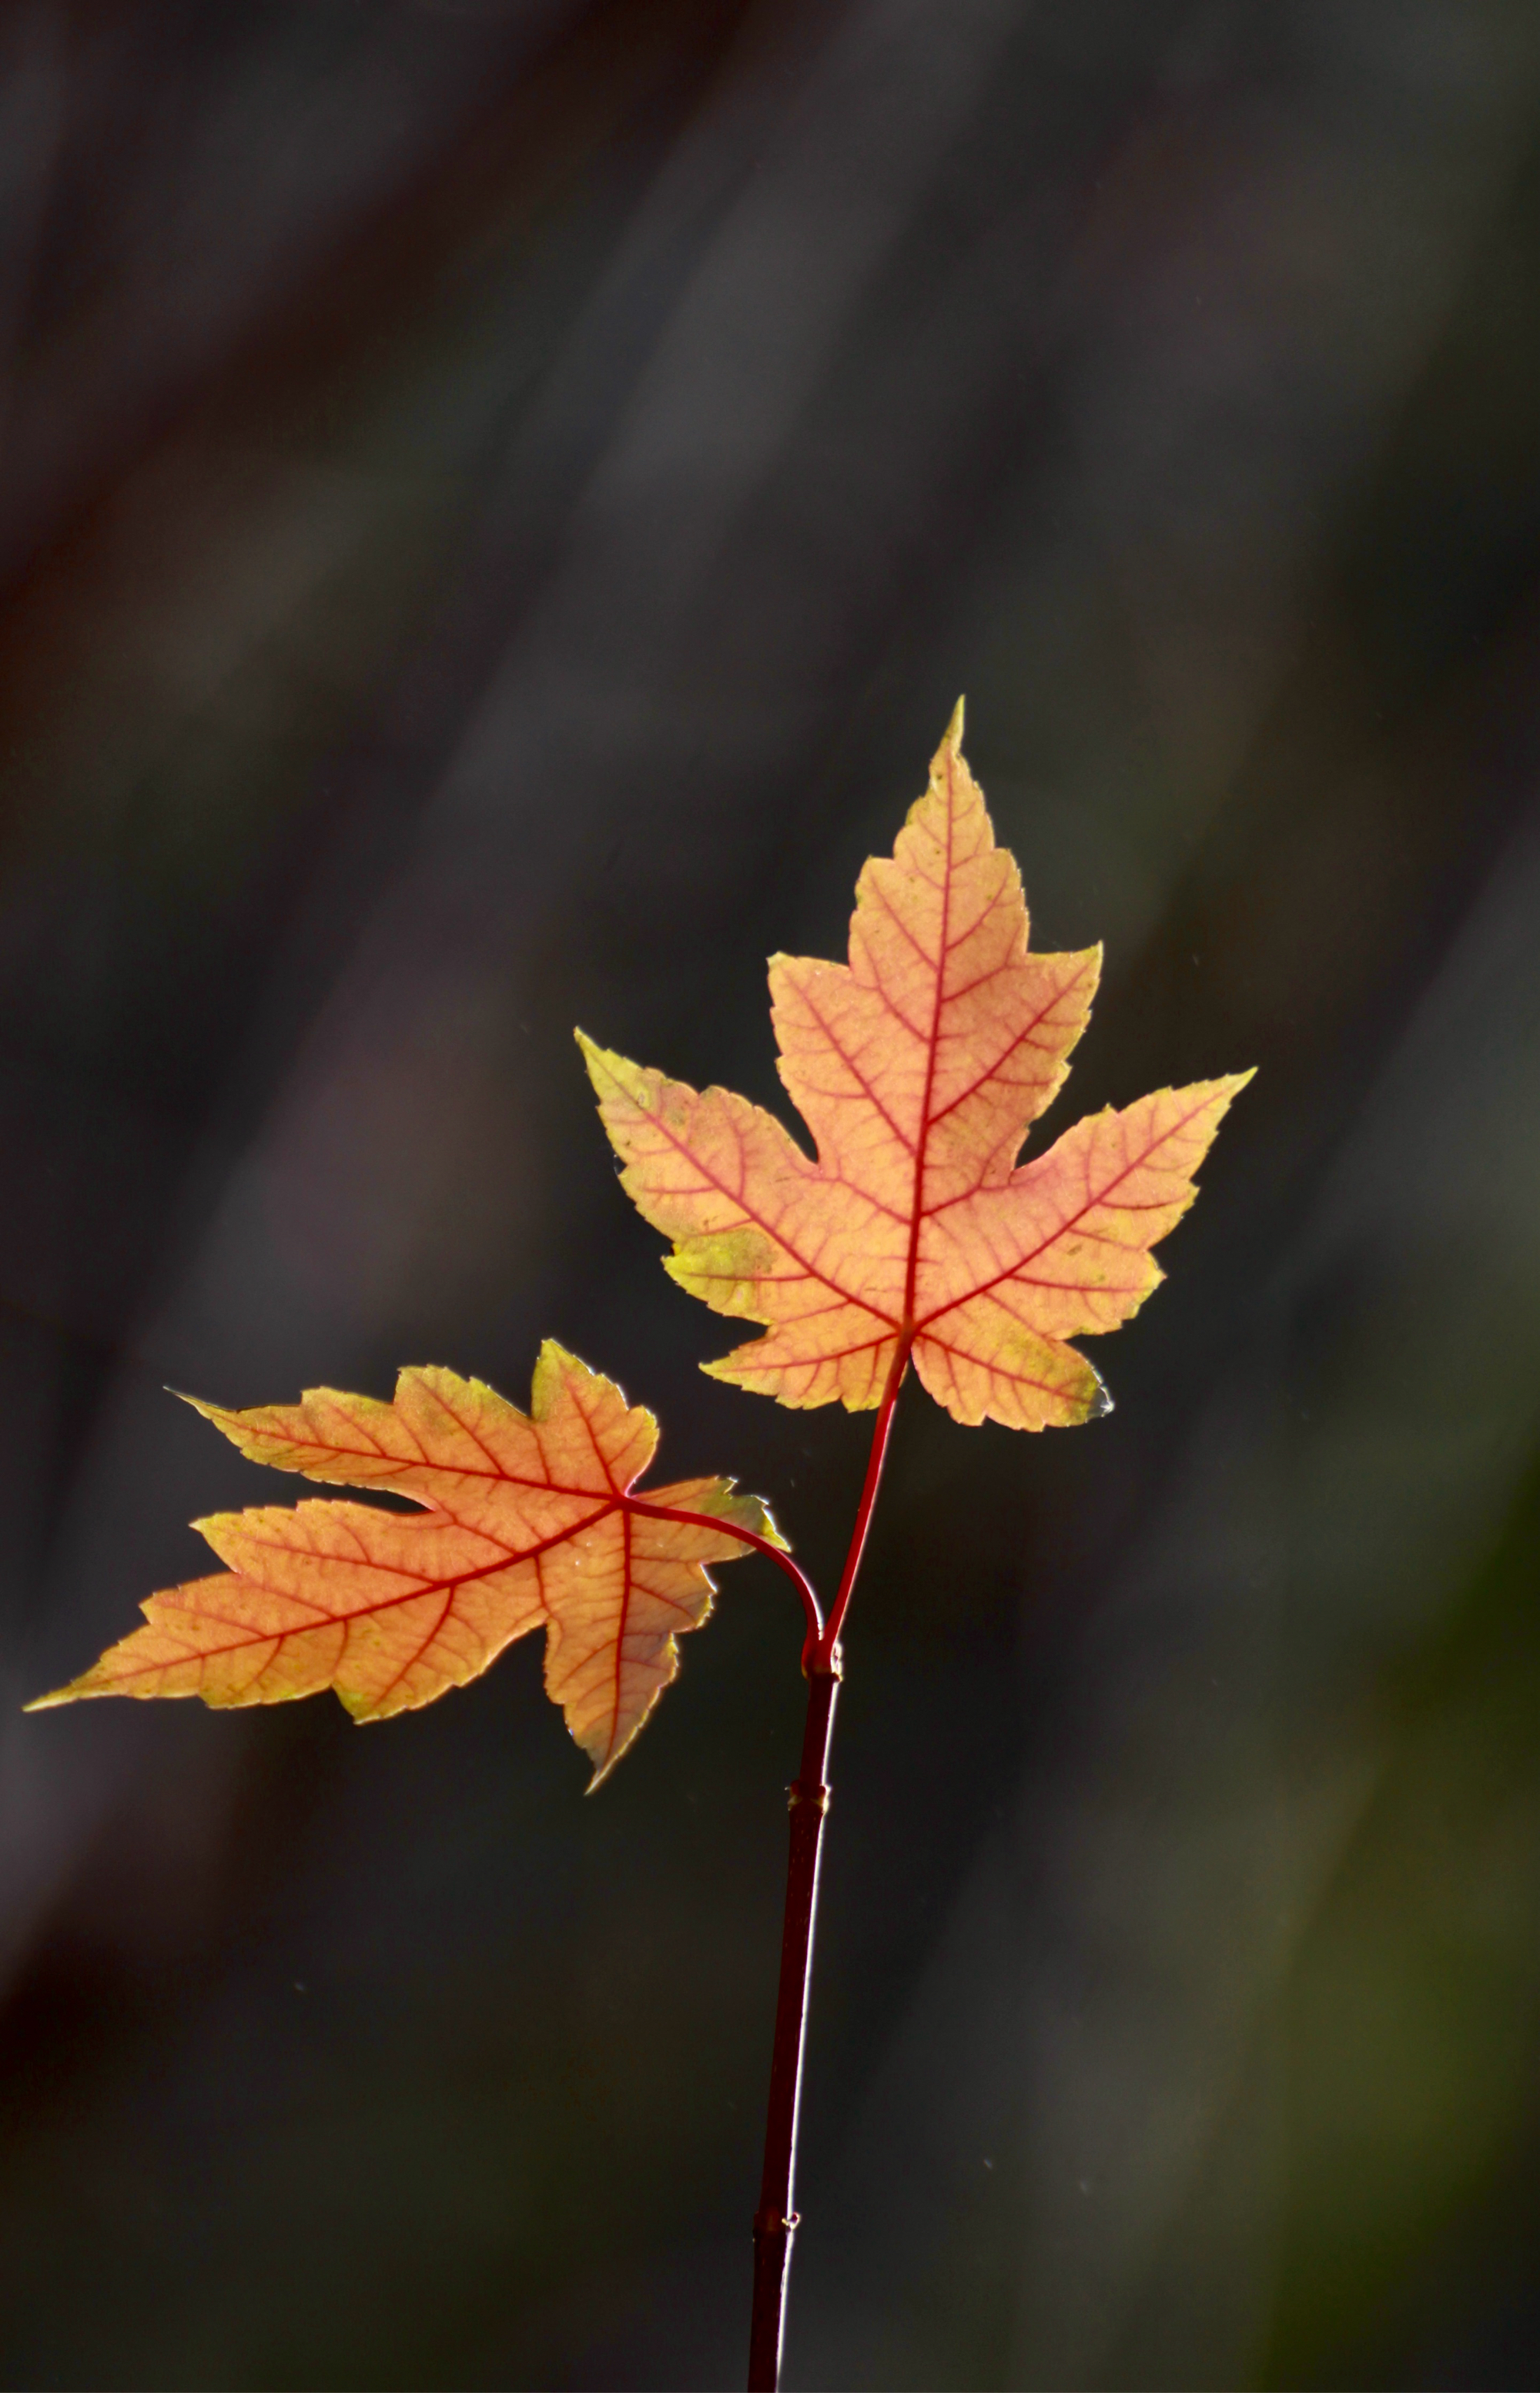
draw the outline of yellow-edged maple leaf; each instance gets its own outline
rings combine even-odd
[[[418,1707],[481,1675],[514,1639],[545,1627],[545,1687],[601,1780],[627,1748],[679,1666],[675,1638],[706,1620],[715,1590],[703,1564],[733,1559],[755,1545],[786,1550],[765,1505],[717,1476],[634,1492],[658,1446],[657,1419],[551,1340],[540,1353],[528,1417],[486,1384],[435,1366],[402,1370],[392,1403],[323,1389],[307,1392],[298,1405],[233,1411],[189,1399],[253,1460],[329,1484],[387,1489],[423,1507],[415,1515],[340,1500],[220,1514],[194,1523],[228,1569],[153,1595],[142,1605],[147,1622],[107,1651],[89,1671],[29,1709],[99,1695],[197,1696],[217,1707],[285,1701],[331,1688],[359,1722]]]
[[[712,1375],[794,1406],[877,1406],[911,1358],[925,1387],[958,1420],[1033,1429],[1077,1422],[1107,1406],[1096,1371],[1067,1340],[1117,1327],[1164,1276],[1149,1252],[1194,1201],[1194,1174],[1247,1072],[1160,1092],[1080,1120],[1040,1157],[1017,1164],[1024,1135],[1061,1086],[1099,978],[1101,948],[1059,955],[1032,953],[1022,882],[1011,856],[997,847],[982,793],[962,755],[960,702],[890,859],[868,859],[858,880],[847,963],[776,956],[769,971],[781,1078],[817,1142],[815,1162],[771,1113],[717,1087],[701,1092],[580,1039],[627,1190],[646,1220],[672,1238],[671,1275],[718,1312],[763,1324],[767,1334],[703,1366]]]

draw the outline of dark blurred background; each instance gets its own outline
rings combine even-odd
[[[816,1575],[838,1566],[870,1422],[781,1410],[698,1375],[734,1335],[672,1288],[615,1182],[569,1031],[777,1105],[762,959],[842,950],[855,870],[895,833],[959,688],[999,834],[1022,858],[1040,946],[1108,942],[1108,980],[1054,1131],[1086,1107],[1255,1062],[1155,1303],[1096,1355],[1118,1408],[1082,1434],[963,1433],[911,1388],[851,1633],[809,2071],[788,2382],[798,2386],[1520,2386],[1540,2363],[1540,10],[1500,0],[15,0],[0,13],[0,1446],[6,1633],[0,1678],[0,2284],[6,2382],[47,2386],[717,2386],[739,2380],[800,1680],[796,1606],[766,1565],[740,1563],[638,1750],[594,1802],[527,1643],[472,1690],[363,1736],[329,1699],[255,1715],[113,1704],[20,1717],[201,1561],[190,1515],[294,1492],[240,1460],[163,1385],[245,1405],[441,1360],[525,1399],[540,1337],[557,1335],[661,1413],[666,1475],[725,1467],[768,1495]]]

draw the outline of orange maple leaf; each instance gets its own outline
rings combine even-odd
[[[233,1411],[189,1399],[253,1460],[329,1484],[388,1489],[423,1506],[418,1515],[334,1500],[220,1514],[194,1523],[228,1570],[149,1597],[145,1624],[108,1650],[89,1671],[28,1709],[98,1695],[198,1696],[216,1707],[284,1701],[331,1688],[359,1722],[423,1706],[479,1676],[516,1638],[546,1628],[545,1685],[601,1781],[631,1744],[678,1666],[675,1636],[703,1624],[715,1589],[703,1564],[786,1547],[764,1504],[715,1476],[633,1494],[659,1443],[656,1418],[550,1340],[537,1361],[529,1417],[484,1383],[436,1367],[403,1369],[392,1403],[326,1390],[308,1391],[298,1405]]]
[[[1082,1119],[1037,1159],[1015,1163],[1025,1131],[1060,1089],[1098,981],[1101,949],[1051,956],[1029,951],[1027,909],[1014,859],[996,845],[982,793],[961,754],[961,701],[890,859],[869,859],[858,880],[847,964],[776,956],[769,973],[781,1078],[817,1142],[814,1162],[773,1115],[724,1090],[697,1091],[579,1038],[629,1193],[645,1217],[673,1240],[671,1275],[718,1312],[764,1324],[767,1333],[703,1368],[793,1406],[874,1407],[894,1390],[911,1356],[924,1386],[957,1419],[1031,1429],[1078,1422],[1109,1404],[1097,1373],[1067,1339],[1117,1327],[1164,1276],[1149,1252],[1194,1201],[1194,1175],[1246,1072],[1169,1091]]]

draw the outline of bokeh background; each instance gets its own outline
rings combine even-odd
[[[0,2290],[7,2382],[45,2386],[713,2386],[739,2381],[799,1682],[797,1612],[775,1572],[742,1563],[637,1751],[593,1803],[528,1644],[436,1708],[360,1736],[329,1699],[254,1715],[114,1704],[21,1717],[200,1561],[189,1516],[294,1492],[241,1461],[163,1386],[249,1404],[441,1360],[524,1397],[540,1337],[556,1334],[661,1413],[668,1475],[725,1466],[768,1495],[816,1575],[838,1566],[870,1424],[779,1410],[698,1375],[733,1333],[674,1289],[615,1183],[569,1031],[779,1104],[762,972],[771,949],[840,954],[855,870],[894,834],[959,689],[1000,835],[1022,857],[1040,946],[1108,942],[1105,993],[1051,1131],[1086,1107],[1255,1062],[1152,1307],[1096,1353],[1117,1409],[1077,1435],[960,1432],[911,1389],[850,1636],[810,2060],[788,2382],[798,2386],[1515,2386],[1540,2369],[1540,11],[1491,0],[16,0],[0,14]]]

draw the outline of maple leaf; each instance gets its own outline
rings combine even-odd
[[[1016,1163],[1024,1134],[1062,1086],[1097,984],[1102,951],[1032,953],[1022,881],[1010,853],[997,848],[982,793],[962,755],[960,702],[890,859],[868,859],[858,880],[847,963],[775,956],[769,974],[781,1078],[817,1143],[815,1162],[771,1113],[717,1087],[701,1092],[579,1038],[628,1191],[646,1219],[673,1240],[671,1275],[718,1312],[763,1324],[767,1334],[703,1366],[710,1374],[795,1406],[876,1407],[912,1361],[924,1386],[959,1421],[1033,1429],[1079,1422],[1109,1404],[1094,1368],[1067,1340],[1117,1327],[1164,1276],[1149,1251],[1194,1201],[1194,1174],[1247,1072],[1159,1092],[1081,1120],[1038,1158]]]
[[[675,1638],[706,1620],[715,1589],[703,1565],[757,1549],[784,1554],[785,1544],[764,1505],[717,1476],[633,1493],[659,1444],[656,1418],[551,1340],[540,1350],[528,1417],[486,1384],[435,1366],[402,1370],[392,1403],[323,1389],[307,1392],[298,1405],[232,1411],[188,1398],[253,1460],[329,1484],[387,1489],[423,1507],[415,1515],[340,1500],[219,1514],[194,1523],[228,1569],[152,1595],[142,1606],[147,1623],[108,1650],[89,1671],[28,1709],[98,1695],[198,1696],[216,1707],[285,1701],[331,1688],[360,1723],[420,1706],[482,1674],[514,1639],[545,1627],[545,1687],[601,1780],[629,1746],[678,1666]]]

